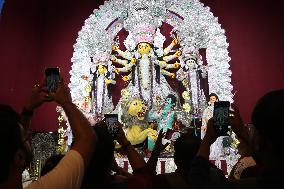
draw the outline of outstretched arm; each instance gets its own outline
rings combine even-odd
[[[208,110],[209,112],[208,108],[206,108],[203,113],[202,118],[202,123],[201,130],[205,132],[206,132],[208,119],[207,120]]]
[[[118,74],[121,72],[125,73],[126,72],[130,71],[133,65],[129,64],[126,65],[122,68],[115,68],[115,72]]]
[[[164,56],[163,59],[164,61],[168,62],[172,60],[181,56],[181,51],[176,51],[175,54],[167,56]]]
[[[163,53],[165,54],[163,55],[167,55],[172,49],[176,44],[177,46],[178,41],[175,37],[169,46],[165,48]]]
[[[162,69],[161,68],[161,73],[164,75],[168,76],[172,78],[175,78],[176,77],[175,73],[172,73],[166,70]]]
[[[249,146],[249,136],[248,127],[245,127],[245,126],[241,117],[239,111],[238,107],[232,104],[233,111],[230,110],[229,113],[230,114],[229,119],[229,125],[231,125],[232,129],[236,134],[242,141],[245,145]]]
[[[175,69],[180,67],[180,64],[177,62],[173,64],[167,64],[165,68],[166,69]]]
[[[113,50],[119,54],[119,55],[125,59],[130,60],[131,60],[132,56],[133,55],[129,52],[124,52],[121,50],[120,50],[118,45],[113,45]]]
[[[128,60],[124,60],[117,58],[114,56],[112,57],[112,61],[119,64],[124,66],[128,64]]]
[[[158,119],[159,115],[160,114],[156,111],[151,110],[149,113],[149,116],[150,120],[154,120]]]
[[[25,130],[28,130],[30,126],[31,118],[35,109],[42,105],[45,102],[50,101],[52,100],[44,90],[44,87],[39,85],[40,84],[37,84],[33,87],[31,95],[24,107],[21,116],[21,122]]]
[[[209,159],[210,149],[211,144],[215,141],[218,137],[215,131],[214,132],[213,124],[213,120],[212,118],[208,120],[207,127],[207,131],[204,138],[203,139],[198,152],[196,155],[208,160]]]
[[[162,139],[163,139],[165,135],[166,134],[162,132],[162,129],[159,133],[158,138],[155,144],[155,146],[151,154],[151,156],[148,161],[146,165],[147,171],[149,171],[151,173],[156,174],[156,169],[158,158],[161,152],[167,147],[169,143],[163,144],[162,143]]]
[[[135,149],[127,139],[122,128],[122,125],[119,123],[118,129],[119,128],[117,136],[117,139],[119,143],[122,147],[122,148],[125,152],[126,153],[131,166],[133,170],[133,171],[138,170],[145,167],[146,165],[146,163],[144,159]]]
[[[74,143],[71,149],[77,151],[82,157],[84,161],[84,165],[86,169],[92,156],[95,148],[95,144],[97,139],[96,135],[89,122],[83,114],[76,106],[76,105],[72,103],[70,92],[67,86],[62,82],[60,82],[58,87],[55,93],[51,93],[50,95],[59,105],[63,107],[63,109],[67,116],[73,133],[74,139]]]

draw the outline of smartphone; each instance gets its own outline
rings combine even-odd
[[[170,141],[174,141],[173,142],[177,140],[180,136],[181,135],[180,132],[177,131],[172,129],[167,129],[165,136],[165,140],[166,139]]]
[[[118,120],[118,114],[106,114],[104,115],[105,119],[105,122],[107,126],[107,128],[109,132],[113,138],[116,138],[116,136],[118,132],[118,126],[117,128],[118,124],[117,126]]]
[[[224,136],[228,135],[229,127],[228,119],[229,115],[230,102],[228,101],[219,101],[214,103],[214,114],[213,112],[214,128],[215,130],[218,135]]]
[[[60,81],[60,71],[58,67],[49,67],[51,68],[46,68],[45,71],[45,75],[46,87],[48,92],[55,92],[58,86],[58,82]]]

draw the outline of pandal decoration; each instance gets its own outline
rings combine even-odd
[[[213,16],[209,8],[197,0],[110,0],[101,5],[99,9],[95,9],[79,32],[76,42],[72,59],[72,68],[70,72],[71,77],[69,85],[73,101],[81,110],[92,124],[100,121],[105,113],[115,113],[122,115],[127,101],[134,98],[139,99],[145,103],[150,110],[158,110],[162,105],[169,94],[175,95],[177,99],[177,120],[182,122],[188,128],[192,118],[200,118],[206,106],[206,99],[201,82],[206,77],[208,81],[209,93],[216,93],[221,100],[233,102],[231,79],[231,72],[229,63],[228,46],[224,30],[218,22],[218,18]],[[201,50],[206,49],[206,58],[201,56]],[[123,122],[127,126],[132,123]]]
[[[73,100],[90,120],[96,121],[102,118],[103,114],[117,112],[120,105],[120,92],[124,89],[128,91],[131,96],[136,96],[147,103],[148,107],[157,108],[159,101],[163,102],[168,94],[174,94],[180,103],[179,108],[181,114],[179,118],[186,126],[190,124],[190,115],[194,114],[201,115],[205,98],[205,94],[200,86],[200,75],[204,77],[208,76],[209,92],[214,92],[223,100],[233,101],[232,89],[229,66],[228,45],[224,31],[219,23],[217,18],[213,16],[208,7],[204,7],[202,3],[196,0],[146,0],[142,1],[134,0],[112,0],[97,8],[85,22],[74,46],[74,53],[72,59],[71,81],[69,85]],[[199,52],[199,49],[206,49],[206,66]]]

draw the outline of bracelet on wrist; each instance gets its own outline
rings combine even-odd
[[[31,117],[32,116],[34,112],[31,110],[29,110],[25,107],[23,107],[21,114],[21,115]]]

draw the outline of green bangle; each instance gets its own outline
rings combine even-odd
[[[20,113],[24,116],[32,117],[30,116],[32,116],[34,112],[31,110],[26,109],[26,108],[25,106],[22,110],[22,113]]]

